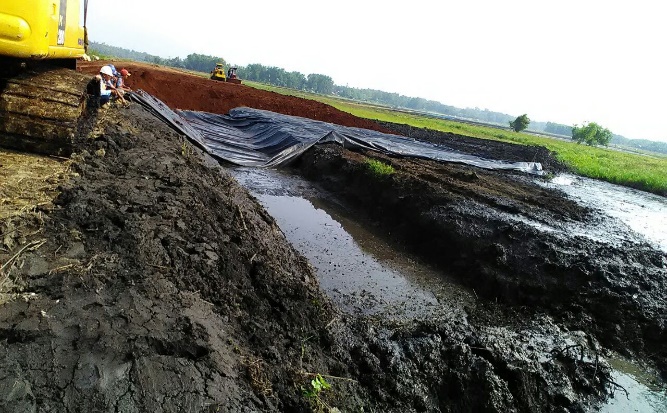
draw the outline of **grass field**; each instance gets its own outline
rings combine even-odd
[[[335,107],[341,110],[363,118],[397,123],[468,136],[527,145],[536,145],[543,146],[556,153],[558,158],[575,172],[581,175],[660,194],[667,195],[667,157],[660,154],[643,154],[629,153],[607,148],[593,147],[566,141],[545,137],[453,121],[432,118],[416,114],[394,111],[389,108],[309,93],[252,82],[244,82],[252,87],[319,101]]]

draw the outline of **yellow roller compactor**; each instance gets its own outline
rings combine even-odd
[[[226,76],[225,72],[224,65],[223,63],[217,63],[214,69],[210,72],[211,74],[210,78],[211,80],[226,81]]]
[[[86,102],[86,89],[91,78],[76,72],[76,60],[84,56],[87,39],[85,25],[88,0],[0,0],[0,146],[10,147],[35,152],[63,155],[69,155],[73,138],[80,125]]]

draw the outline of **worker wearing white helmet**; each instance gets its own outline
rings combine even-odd
[[[113,77],[113,71],[111,67],[107,65],[106,65],[102,67],[100,71],[100,74],[108,76]]]
[[[113,76],[113,72],[109,66],[102,66],[99,73],[100,81],[100,104],[103,105],[110,101],[111,97],[112,90],[107,86],[110,85]]]
[[[111,98],[113,96],[119,99],[122,103],[126,103],[122,92],[118,90],[115,86],[114,71],[111,66],[105,64],[100,70],[100,75],[101,79],[100,84],[100,103],[103,105],[108,102]]]

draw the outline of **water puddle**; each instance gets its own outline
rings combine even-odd
[[[667,412],[667,387],[656,377],[650,374],[631,363],[620,358],[615,358],[608,361],[614,369],[612,378],[618,385],[622,386],[625,390],[618,388],[615,391],[614,397],[609,399],[607,403],[600,408],[600,413],[624,413],[628,412],[647,413],[656,413]]]
[[[611,380],[618,385],[608,384],[608,387],[614,394],[603,404],[591,410],[591,412],[614,413],[662,413],[667,412],[667,386],[658,375],[650,372],[619,356],[617,355],[607,358],[600,358],[608,363],[612,369]],[[594,363],[596,359],[595,353],[588,349],[586,335],[581,332],[564,332],[548,317],[544,316],[535,321],[533,325],[519,332],[508,330],[503,327],[487,327],[485,331],[487,335],[487,340],[498,343],[512,342],[514,346],[524,349],[519,354],[527,354],[531,352],[527,349],[536,349],[537,360],[541,363],[546,363],[553,359],[553,349],[566,349],[570,355],[589,363]]]
[[[430,317],[465,320],[464,306],[473,307],[475,301],[469,292],[456,284],[447,282],[441,273],[390,246],[358,222],[340,206],[300,177],[281,171],[262,169],[236,168],[232,172],[236,179],[251,192],[274,218],[292,245],[307,258],[317,271],[321,287],[343,310],[356,313],[369,314],[381,313],[386,317],[402,317],[419,318]]]
[[[322,288],[340,308],[346,311],[368,315],[381,315],[392,319],[439,318],[465,322],[465,307],[475,307],[474,293],[458,285],[441,273],[393,247],[366,227],[342,206],[304,179],[287,171],[238,167],[230,170],[233,176],[255,196],[276,221],[288,240],[315,268]],[[586,205],[600,209],[630,225],[633,221],[633,229],[667,249],[667,205],[663,199],[642,193],[636,199],[634,192],[626,194],[616,192],[606,196],[617,201],[602,202],[603,195],[595,195],[589,180],[575,184],[566,177],[557,177],[548,186],[578,188],[567,193]],[[647,413],[667,412],[667,391],[659,379],[647,376],[645,372],[620,359],[609,361],[614,369],[613,380],[628,391],[619,390],[598,411],[606,413],[634,412]],[[562,347],[575,342],[559,333],[546,334],[543,329],[524,333],[531,337],[526,345],[543,348],[544,358],[558,344]],[[562,227],[554,227],[515,216],[516,220],[540,226],[543,231],[564,231]],[[493,333],[501,336],[509,334],[501,329]],[[554,343],[556,337],[562,339],[563,343]],[[580,227],[581,236],[586,235]],[[654,232],[655,227],[663,229]]]
[[[623,223],[646,240],[655,245],[663,251],[667,252],[667,198],[645,192],[600,181],[567,174],[554,177],[550,182],[541,184],[551,188],[560,189],[577,202],[582,205],[598,211]],[[603,225],[606,237],[614,236],[633,241],[638,241],[622,235],[623,231],[609,231],[608,226]]]

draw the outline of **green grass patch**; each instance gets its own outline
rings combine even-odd
[[[373,175],[380,176],[387,176],[391,175],[395,173],[395,169],[390,165],[374,159],[366,159],[365,163]]]
[[[283,94],[319,101],[356,116],[369,119],[409,125],[418,128],[424,128],[484,139],[488,139],[525,145],[542,146],[556,153],[557,158],[578,174],[660,194],[667,195],[667,156],[649,153],[645,154],[623,152],[615,149],[599,147],[591,147],[573,142],[523,133],[518,133],[508,130],[429,117],[407,111],[397,110],[387,107],[288,89],[252,82],[243,82],[250,86]]]

